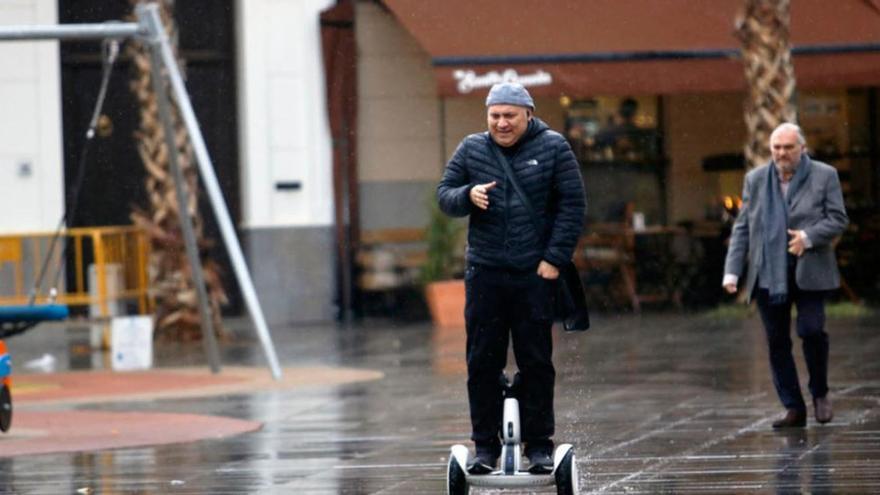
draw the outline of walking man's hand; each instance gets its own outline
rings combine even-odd
[[[485,184],[479,184],[471,188],[469,196],[472,203],[481,209],[486,210],[489,206],[489,197],[488,192],[497,185],[494,180],[493,182]]]
[[[787,231],[791,238],[788,243],[788,252],[797,256],[801,256],[804,252],[806,248],[803,237],[800,230],[796,230],[788,229]]]

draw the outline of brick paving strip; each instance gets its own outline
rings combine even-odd
[[[133,372],[82,371],[14,376],[12,389],[14,413],[12,427],[8,433],[0,435],[0,458],[20,455],[83,451],[175,443],[219,438],[258,430],[263,425],[259,422],[208,415],[77,410],[45,410],[46,406],[62,406],[209,396],[311,387],[324,387],[383,378],[383,373],[370,370],[314,366],[284,369],[282,380],[273,380],[268,371],[260,368],[227,367],[219,374],[212,374],[206,368],[175,368]]]

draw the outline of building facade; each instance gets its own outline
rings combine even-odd
[[[568,137],[581,162],[588,198],[587,223],[617,221],[628,204],[647,227],[696,226],[703,236],[723,236],[726,203],[739,197],[745,172],[742,151],[746,138],[743,110],[745,83],[734,27],[743,2],[735,0],[700,5],[683,1],[662,3],[605,1],[563,2],[541,10],[528,1],[506,2],[503,9],[491,2],[355,1],[359,84],[358,157],[362,229],[425,225],[428,210],[398,207],[424,201],[458,142],[469,133],[485,130],[484,96],[492,83],[508,79],[521,81],[535,95],[537,115]],[[880,190],[878,126],[880,69],[880,11],[869,2],[853,1],[835,3],[808,0],[792,3],[791,33],[798,90],[795,103],[813,156],[838,168],[855,226],[874,226]],[[858,283],[876,288],[876,263],[868,262],[873,271]],[[842,264],[850,263],[847,244],[858,240],[851,236],[840,244]]]

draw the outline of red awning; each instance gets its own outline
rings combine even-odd
[[[745,84],[742,64],[738,57],[740,45],[733,33],[744,0],[717,0],[697,2],[690,0],[584,0],[563,2],[556,0],[383,0],[397,18],[431,56],[440,95],[449,96],[485,93],[489,85],[503,78],[516,77],[536,95],[658,94],[743,90]],[[798,0],[792,3],[792,37],[796,78],[800,88],[880,85],[880,9],[868,0]]]

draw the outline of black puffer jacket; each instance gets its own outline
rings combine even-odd
[[[444,212],[452,216],[469,216],[467,260],[474,263],[520,270],[534,269],[542,259],[558,267],[570,259],[582,229],[585,207],[584,189],[577,161],[567,141],[537,118],[532,118],[525,133],[516,144],[512,156],[506,157],[542,223],[543,232],[537,236],[532,218],[507,179],[502,165],[498,163],[490,146],[497,146],[487,132],[469,135],[460,144],[448,163],[437,189],[439,205]],[[480,210],[470,201],[469,192],[473,186],[497,181],[497,186],[489,190],[489,210]]]

